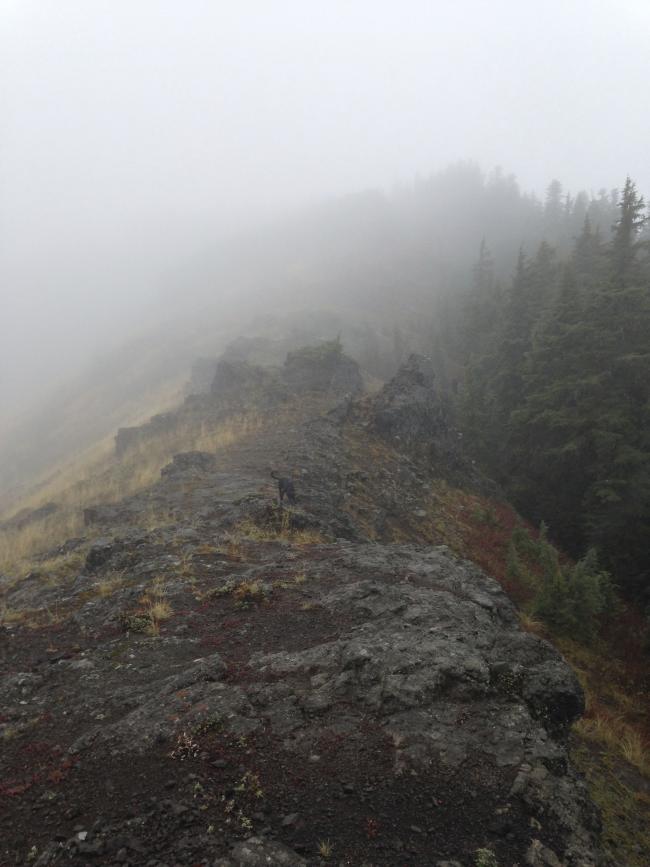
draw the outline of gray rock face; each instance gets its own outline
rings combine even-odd
[[[441,476],[459,484],[492,492],[496,490],[494,484],[483,478],[462,449],[462,435],[453,427],[448,403],[443,394],[437,389],[431,363],[427,358],[413,354],[390,381],[373,397],[370,408],[370,427],[394,447],[434,466]]]
[[[264,840],[256,837],[252,837],[247,840],[236,845],[233,849],[230,858],[220,859],[214,863],[214,867],[270,867],[307,867],[307,862],[297,854],[278,842]]]
[[[170,412],[156,415],[143,425],[138,426],[119,428],[115,438],[115,450],[117,457],[125,454],[128,450],[141,444],[149,438],[170,432],[175,428],[177,421],[176,413]]]
[[[265,408],[281,402],[287,397],[286,390],[277,369],[252,365],[245,361],[231,361],[223,359],[218,362],[211,388],[211,396],[222,408],[232,411],[242,410],[250,407]]]
[[[343,354],[338,343],[332,342],[313,347],[308,347],[288,353],[283,370],[283,378],[292,393],[311,392],[332,392],[340,396],[359,394],[363,389],[363,381],[357,363]]]
[[[384,437],[394,439],[398,438],[402,447],[406,449],[419,451],[430,447],[434,439],[447,438],[449,433],[449,422],[442,396],[436,391],[434,377],[430,362],[422,356],[411,355],[395,376],[373,399],[372,412],[373,424],[376,430]]]
[[[185,390],[187,395],[199,395],[209,393],[216,371],[218,360],[216,357],[203,357],[195,360],[192,364],[190,374],[190,378]]]
[[[357,394],[363,390],[363,382],[357,363],[343,354],[338,343],[326,343],[312,347],[307,347],[289,353],[282,368],[263,367],[250,364],[246,361],[222,359],[218,364],[211,389],[212,396],[222,406],[231,409],[241,409],[252,406],[264,408],[286,401],[290,395],[313,393],[330,393],[340,396]]]

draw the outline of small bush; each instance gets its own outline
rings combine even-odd
[[[609,615],[616,606],[615,591],[609,574],[599,569],[596,554],[592,548],[586,556],[573,566],[559,566],[556,551],[553,557],[547,553],[542,585],[533,603],[533,613],[559,634],[570,635],[579,641],[587,643],[595,638],[599,629],[601,617],[606,611]],[[545,549],[552,549],[548,543],[544,543]]]
[[[509,578],[536,587],[536,594],[533,600],[531,614],[558,635],[569,636],[580,642],[588,643],[594,640],[605,617],[610,618],[618,611],[618,599],[610,575],[599,567],[596,552],[592,549],[576,564],[561,564],[557,549],[547,540],[546,527],[542,524],[537,541],[522,527],[515,528],[510,539],[507,558],[507,573]]]

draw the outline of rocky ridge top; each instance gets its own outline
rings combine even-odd
[[[423,359],[413,358],[379,394],[335,405],[328,392],[317,406],[288,396],[289,422],[266,405],[263,427],[218,453],[177,454],[152,488],[88,516],[95,538],[70,543],[85,553],[84,568],[57,585],[37,573],[5,592],[4,603],[17,611],[45,608],[58,614],[50,625],[9,624],[0,628],[3,753],[0,792],[1,863],[49,865],[300,865],[475,865],[479,849],[493,851],[499,865],[600,865],[596,812],[567,758],[568,727],[583,710],[583,695],[572,671],[548,643],[521,630],[515,608],[496,582],[439,542],[433,483],[442,477],[473,484],[477,477],[440,405]],[[279,510],[268,467],[292,474],[299,495],[296,508]]]

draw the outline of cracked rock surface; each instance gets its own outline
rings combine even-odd
[[[0,627],[1,772],[0,785],[0,864],[231,867],[239,865],[474,865],[477,848],[490,848],[503,865],[599,866],[598,819],[583,782],[569,764],[566,741],[570,725],[583,711],[582,691],[572,671],[549,643],[521,630],[515,607],[497,583],[426,530],[431,510],[430,488],[446,468],[404,446],[390,450],[376,424],[387,426],[396,389],[380,398],[362,399],[331,412],[331,400],[306,414],[303,401],[289,427],[268,426],[217,454],[194,452],[177,455],[151,489],[109,506],[98,506],[87,520],[95,536],[71,542],[86,553],[81,571],[55,585],[39,572],[4,588],[3,604],[26,615]],[[399,379],[402,412],[415,413],[400,435],[430,422],[432,438],[443,423],[417,367],[411,364]],[[267,467],[290,467],[299,494],[287,521],[277,507]],[[27,615],[45,604],[57,617],[33,624]],[[141,518],[155,507],[166,519],[152,529]],[[165,600],[166,614],[154,623],[148,614],[154,601]],[[454,456],[453,473],[464,464]]]

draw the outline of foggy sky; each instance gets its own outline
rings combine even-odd
[[[258,0],[0,0],[0,398],[5,419],[21,401],[37,396],[102,346],[146,325],[153,315],[151,305],[168,270],[216,237],[317,198],[376,186],[388,188],[461,159],[475,159],[487,170],[498,164],[540,195],[555,176],[570,190],[620,186],[629,173],[643,193],[650,192],[648,85],[650,78],[650,4],[645,0],[548,0],[543,5],[511,0],[440,2],[433,0]]]

